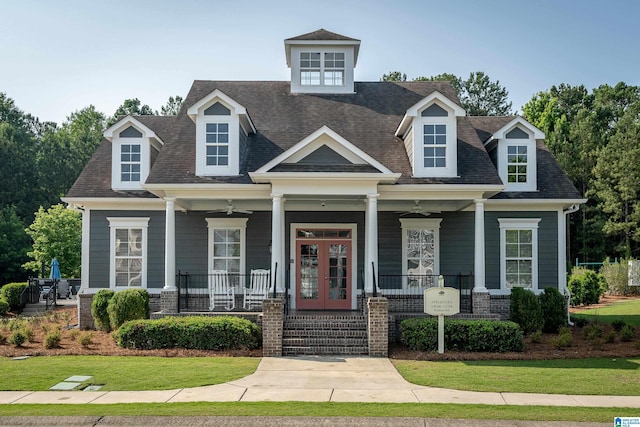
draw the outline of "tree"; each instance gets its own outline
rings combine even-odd
[[[79,213],[66,208],[61,204],[57,204],[46,210],[42,207],[36,212],[34,221],[26,230],[27,234],[33,239],[33,248],[27,254],[32,260],[22,266],[28,270],[39,271],[42,262],[49,265],[54,257],[58,259],[63,277],[80,277],[81,255],[81,239],[82,221]]]
[[[174,116],[178,114],[183,103],[183,98],[179,96],[174,97],[170,96],[166,104],[161,107],[161,115],[166,116]]]
[[[141,105],[141,101],[137,98],[132,99],[126,99],[123,104],[119,106],[112,117],[107,124],[107,128],[115,123],[116,123],[119,118],[123,116],[130,115],[154,115],[155,113],[147,104]]]
[[[401,71],[391,71],[387,74],[383,74],[383,75],[380,80],[381,81],[399,82],[403,82],[407,80],[407,75],[404,73],[399,72]]]
[[[463,82],[461,78],[452,74],[448,73],[444,73],[434,76],[426,77],[422,76],[414,78],[414,81],[446,81],[450,82],[457,95],[460,99],[463,91]]]
[[[27,252],[29,245],[29,238],[25,232],[23,223],[17,215],[13,206],[0,208],[0,249],[0,286],[7,283],[23,280],[25,275],[21,265],[27,261]]]

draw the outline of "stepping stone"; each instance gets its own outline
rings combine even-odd
[[[91,376],[72,376],[68,378],[63,381],[70,382],[85,382],[91,379],[93,377]]]
[[[98,391],[104,386],[100,385],[89,385],[82,390],[85,391]]]
[[[69,391],[74,389],[80,385],[82,383],[76,382],[61,382],[51,387],[50,390],[56,390]]]

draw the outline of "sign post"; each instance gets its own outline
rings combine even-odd
[[[430,315],[438,316],[438,353],[444,353],[444,316],[454,315],[460,313],[459,302],[459,290],[449,287],[444,287],[444,279],[441,274],[438,279],[438,287],[431,288],[424,291],[424,312]]]

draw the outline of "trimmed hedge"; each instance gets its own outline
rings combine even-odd
[[[524,350],[523,334],[519,326],[515,322],[482,320],[462,320],[453,319],[445,321],[445,349],[461,351],[478,352],[497,352],[520,351]],[[402,321],[400,325],[400,339],[402,344],[413,350],[426,351],[436,351],[438,347],[438,318],[413,318]]]
[[[0,295],[0,315],[5,315],[9,310],[9,304],[4,297]]]
[[[20,297],[23,291],[28,285],[28,283],[25,282],[21,283],[9,283],[4,285],[0,290],[0,295],[2,295],[12,310],[20,308]]]
[[[542,311],[543,319],[544,323],[543,328],[543,332],[557,333],[561,327],[567,325],[567,309],[565,299],[556,288],[545,288],[543,292],[539,295],[539,299]]]
[[[572,272],[567,285],[571,294],[571,305],[573,306],[597,304],[601,295],[603,294],[607,287],[607,283],[603,275],[590,270],[585,269],[581,267],[575,267]]]
[[[262,335],[260,328],[254,323],[246,319],[229,316],[212,317],[198,316],[188,317],[167,317],[155,320],[136,320],[125,323],[113,334],[118,345],[124,348],[145,350],[174,348],[210,350],[253,349],[261,347]]]
[[[91,307],[91,312],[95,326],[98,330],[109,331],[111,330],[109,315],[107,310],[109,303],[115,292],[109,289],[101,289],[93,296]]]
[[[542,308],[538,297],[530,290],[519,287],[512,287],[510,297],[510,313],[509,320],[517,323],[525,334],[529,334],[542,329],[544,322]]]
[[[122,291],[116,292],[110,300],[107,309],[111,330],[117,330],[121,325],[130,320],[149,319],[149,295],[147,291],[143,289],[128,289]]]

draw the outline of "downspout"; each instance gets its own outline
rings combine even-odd
[[[565,252],[566,250],[566,241],[567,241],[566,237],[568,229],[567,227],[568,219],[568,215],[576,212],[580,209],[578,204],[574,204],[567,209],[563,211],[564,216],[565,228]],[[574,324],[571,320],[569,311],[570,307],[571,294],[569,289],[566,283],[566,273],[565,275],[564,290],[564,294],[568,296],[567,301],[567,324],[570,326],[574,326]],[[566,265],[566,259],[565,262]]]

